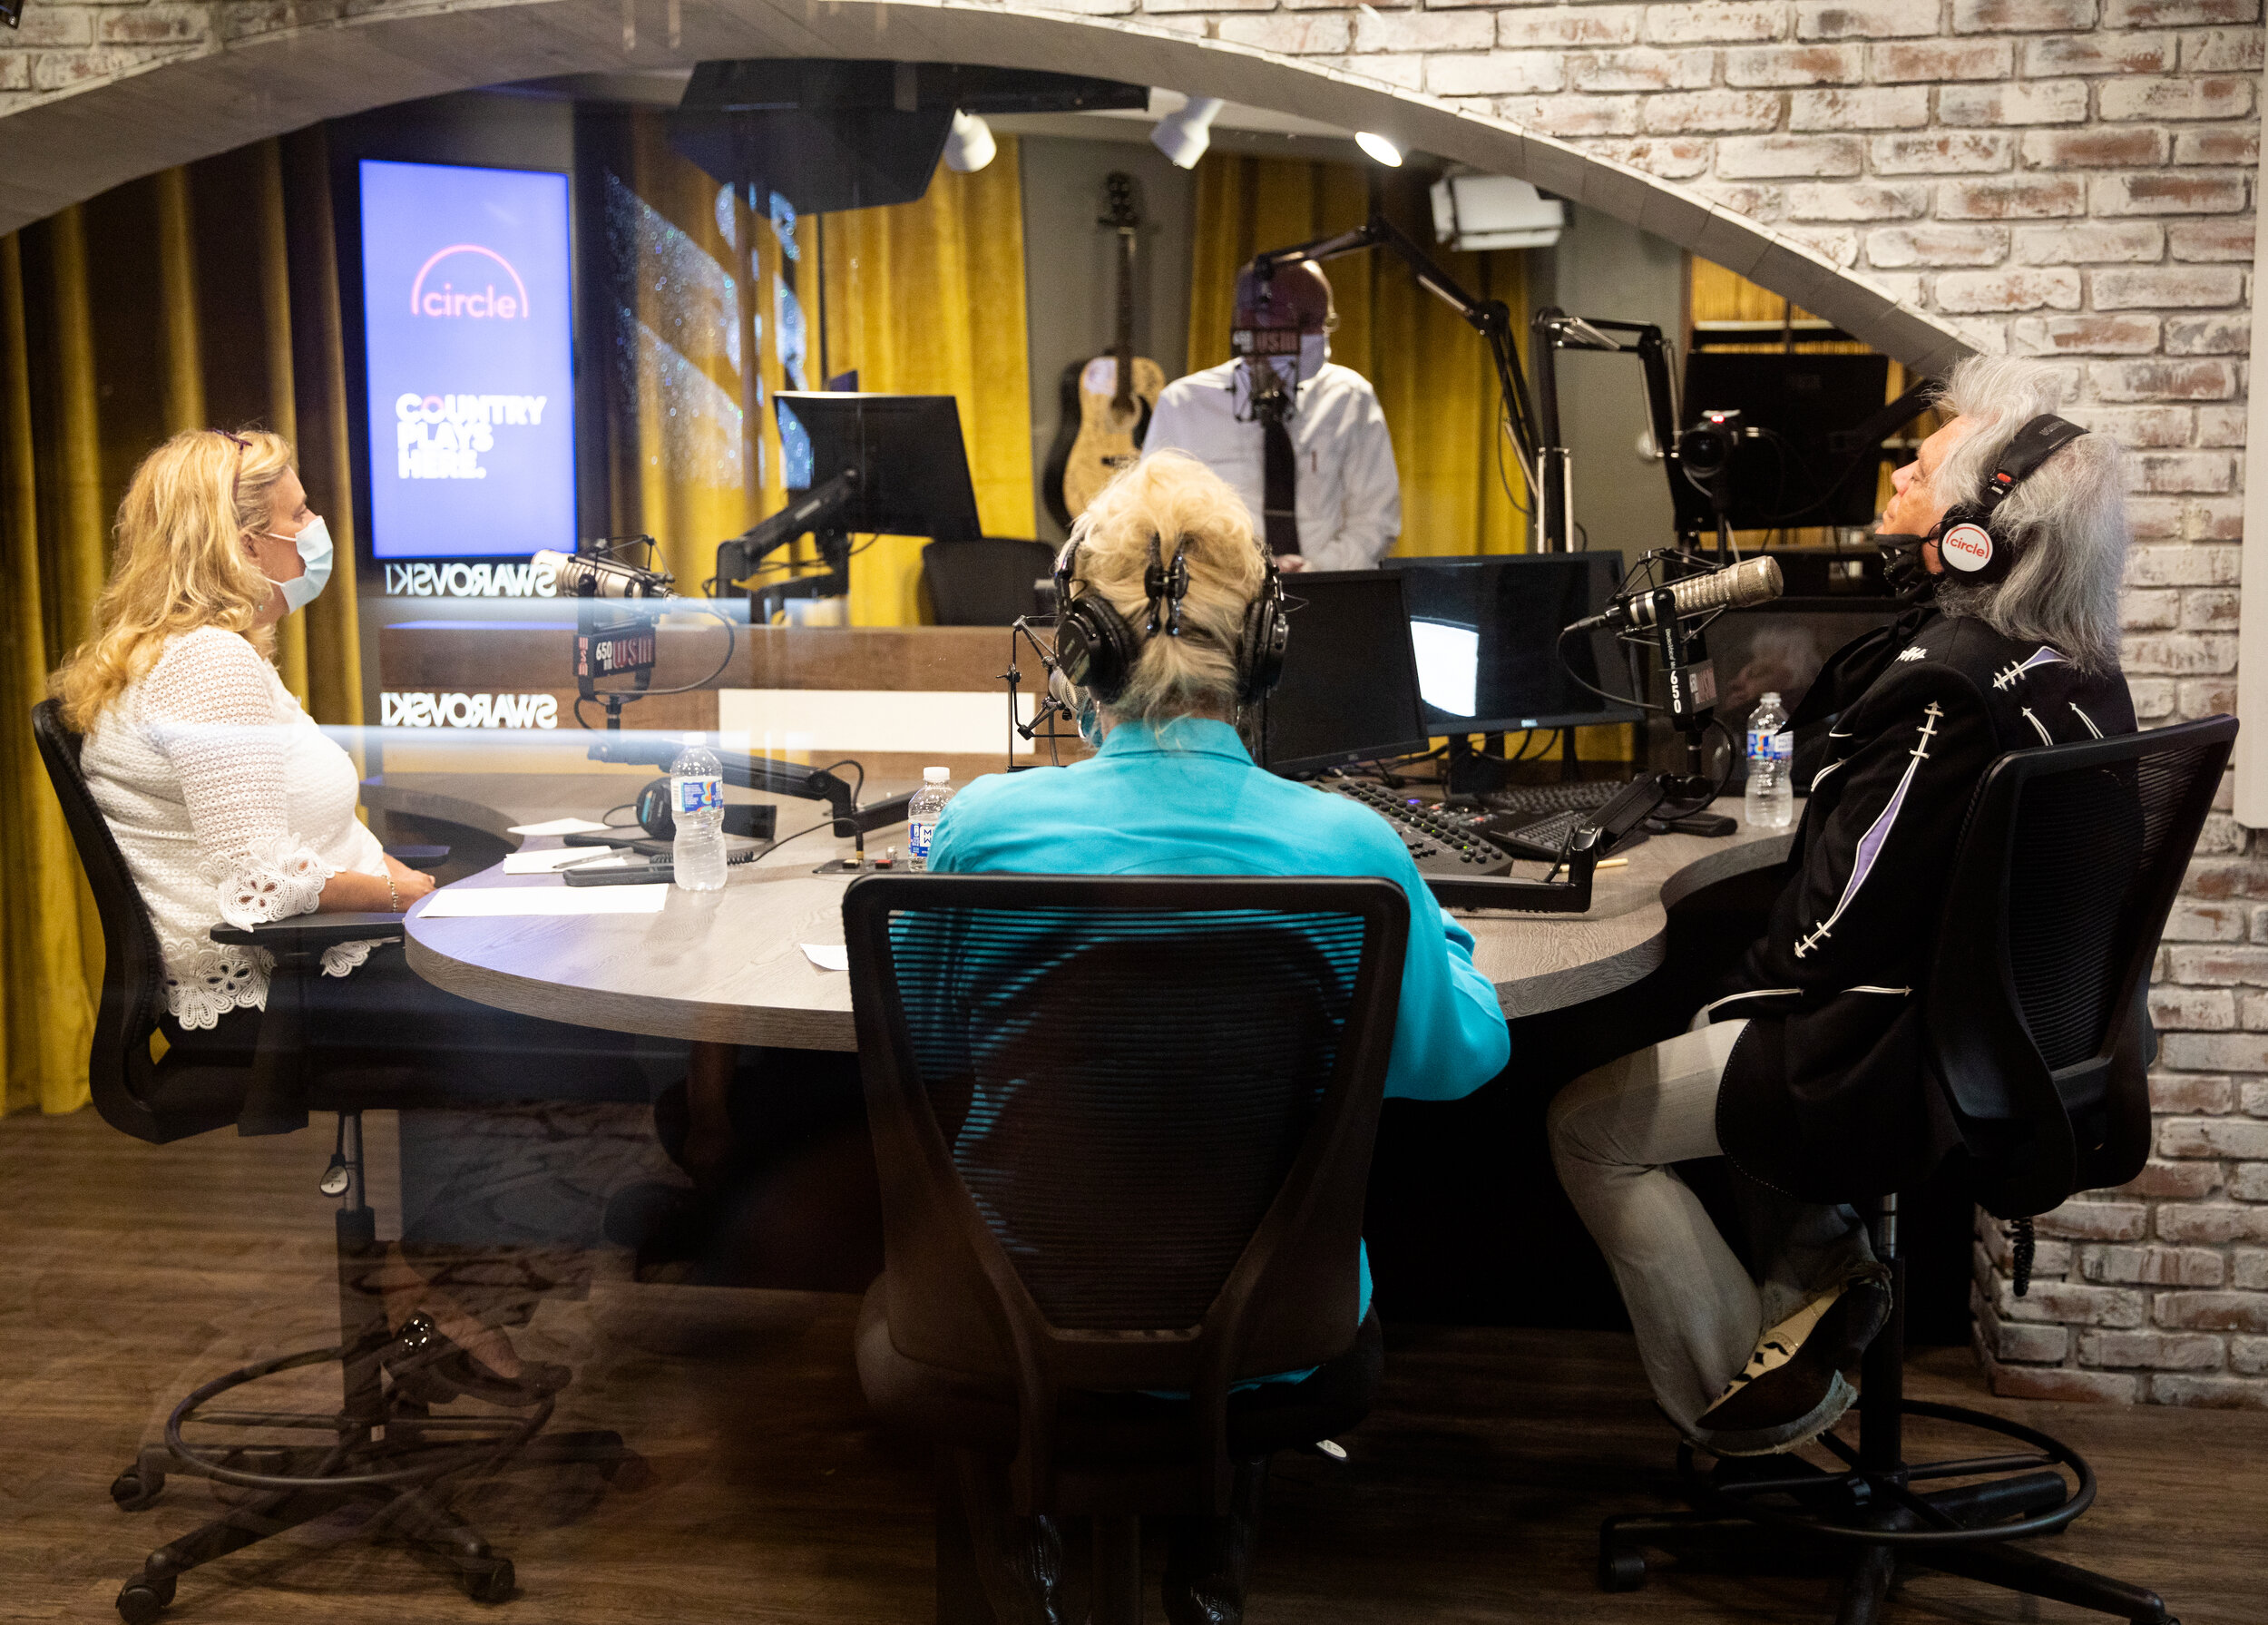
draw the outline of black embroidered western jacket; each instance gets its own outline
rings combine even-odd
[[[2134,731],[2133,704],[2121,674],[2086,675],[2051,646],[2007,639],[1980,621],[1921,609],[1833,655],[1797,711],[1796,783],[1811,786],[1785,879],[1764,936],[1754,943],[1708,1012],[1710,1020],[1751,1018],[1730,1060],[1716,1113],[1720,1141],[1737,1168],[1769,1184],[1806,1199],[1843,1200],[1899,1189],[1922,1179],[1958,1138],[1921,1066],[1920,985],[1930,964],[1951,860],[1975,790],[1989,763],[2011,750]]]

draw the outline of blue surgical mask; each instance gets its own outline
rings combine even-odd
[[[287,604],[287,613],[305,609],[320,594],[332,573],[335,549],[324,519],[317,516],[294,537],[269,531],[269,535],[294,543],[306,568],[299,577],[278,582]]]

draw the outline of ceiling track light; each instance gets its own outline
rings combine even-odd
[[[1178,169],[1193,169],[1209,147],[1209,127],[1225,105],[1223,100],[1216,98],[1190,98],[1182,109],[1159,120],[1151,135],[1152,143]]]
[[[996,154],[996,141],[987,122],[980,116],[956,109],[943,152],[943,160],[947,168],[956,172],[968,173],[981,171],[992,162]]]
[[[1368,132],[1358,132],[1354,138],[1357,144],[1364,153],[1383,166],[1399,168],[1403,161],[1403,151],[1392,141],[1384,136]]]

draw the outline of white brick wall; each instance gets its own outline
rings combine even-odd
[[[1255,0],[1027,0],[951,6],[971,29],[1050,11],[1067,27],[1132,26],[1123,44],[1156,73],[1221,74],[1210,42],[1276,54],[1276,64],[1245,62],[1259,102],[1299,99],[1279,70],[1289,62],[1560,139],[1580,153],[1646,172],[1809,250],[1817,260],[1713,230],[1705,211],[1657,206],[1629,176],[1601,170],[1584,200],[1725,255],[1769,287],[1828,305],[1835,269],[1957,332],[1973,348],[2055,358],[2068,373],[2072,416],[2121,436],[2136,449],[2126,662],[2139,712],[2153,724],[2232,709],[2262,60],[2261,0],[1666,0],[1663,4]],[[2223,814],[2210,828],[2158,959],[2154,1006],[2165,1043],[2154,1085],[2159,1114],[2155,1160],[2131,1189],[2083,1199],[2043,1222],[2035,1292],[2015,1301],[1997,1228],[1979,1229],[1979,1347],[2003,1391],[2194,1405],[2268,1405],[2268,850]],[[0,35],[0,195],[7,191],[7,115],[123,84],[130,75],[298,33],[335,48],[338,30],[449,12],[433,0],[232,0],[214,5],[29,0],[20,33]],[[583,8],[519,73],[616,66],[617,0],[562,0],[530,10],[530,25]],[[746,41],[740,19],[773,17],[772,0],[682,0],[688,59],[704,40]],[[886,22],[857,5],[779,0],[777,37],[855,13],[864,51],[886,54]],[[1584,177],[1561,147],[1506,142],[1541,183],[1565,190]],[[332,103],[288,78],[273,130],[361,104],[343,87]],[[495,1],[464,8],[464,48],[486,64],[508,37]],[[1119,73],[1087,42],[1033,65]],[[924,5],[920,37],[944,37],[948,17]],[[1159,54],[1158,29],[1188,37],[1181,57]],[[657,15],[636,60],[660,63]]]

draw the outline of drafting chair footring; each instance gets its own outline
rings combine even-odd
[[[2076,1450],[2046,1434],[1966,1407],[1906,1399],[1903,1395],[1905,1269],[1898,1249],[1898,1198],[1882,1197],[1874,1225],[1875,1254],[1893,1270],[1892,1319],[1863,1356],[1858,1447],[1828,1434],[1818,1442],[1843,1460],[1842,1473],[1818,1467],[1793,1454],[1719,1463],[1713,1473],[1698,1470],[1691,1445],[1679,1445],[1679,1489],[1691,1512],[1608,1517],[1600,1529],[1598,1584],[1603,1591],[1636,1591],[1647,1581],[1647,1548],[1697,1552],[1730,1544],[1769,1562],[1773,1544],[1784,1558],[1839,1562],[1843,1575],[1837,1625],[1877,1625],[1901,1567],[1932,1570],[2123,1618],[2136,1625],[2178,1625],[2156,1592],[2008,1544],[2011,1541],[2058,1533],[2088,1508],[2097,1494],[2094,1472]],[[1905,1461],[1903,1425],[1912,1416],[1994,1434],[2023,1449],[1924,1463]],[[1970,1480],[1946,1491],[1921,1487],[1946,1480]]]
[[[371,1507],[366,1534],[396,1538],[441,1563],[475,1601],[502,1602],[515,1590],[513,1563],[449,1510],[447,1479],[490,1474],[511,1465],[588,1463],[611,1482],[640,1459],[611,1430],[539,1436],[554,1406],[550,1398],[522,1413],[441,1415],[385,1384],[382,1361],[391,1337],[382,1299],[367,1277],[383,1257],[365,1189],[360,1113],[340,1115],[340,1151],[333,1168],[346,1176],[336,1221],[340,1343],[240,1366],[193,1391],[169,1415],[163,1443],[146,1445],[110,1488],[112,1500],[126,1512],[152,1507],[171,1475],[206,1478],[241,1495],[222,1515],[152,1552],[115,1603],[126,1625],[150,1625],[173,1600],[181,1573],[347,1505]],[[336,1363],[341,1370],[343,1403],[336,1413],[227,1407],[224,1399],[283,1373]],[[219,1444],[203,1435],[214,1431],[257,1437]],[[279,1434],[298,1436],[306,1442],[276,1443]]]

